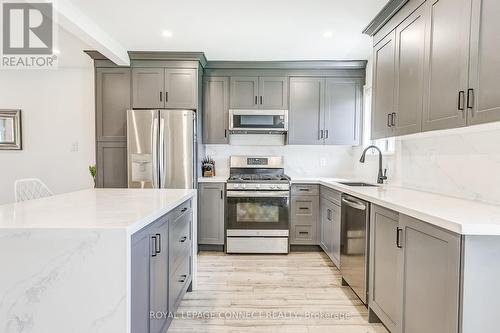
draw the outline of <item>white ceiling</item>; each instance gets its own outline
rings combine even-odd
[[[69,0],[127,50],[170,51],[203,51],[209,60],[294,60],[367,59],[371,53],[371,41],[369,37],[362,34],[362,30],[389,0],[198,0]],[[162,35],[163,30],[172,31],[172,37],[167,38]],[[323,34],[330,31],[334,34],[331,38],[324,38]]]

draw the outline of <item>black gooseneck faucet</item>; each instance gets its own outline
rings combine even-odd
[[[372,148],[377,150],[379,154],[379,166],[377,183],[382,185],[387,178],[387,169],[385,169],[383,173],[382,170],[382,152],[377,146],[371,145],[366,148],[365,148],[359,161],[362,163],[366,162],[365,161],[365,156],[367,151]]]

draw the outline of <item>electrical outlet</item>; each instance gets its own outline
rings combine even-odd
[[[71,145],[70,151],[73,152],[78,152],[79,150],[79,143],[77,142],[73,142]]]
[[[322,157],[321,159],[320,157],[320,166],[322,167],[326,167],[327,161],[326,163],[326,158]]]

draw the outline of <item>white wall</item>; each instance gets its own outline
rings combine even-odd
[[[283,146],[247,146],[225,145],[206,145],[206,154],[212,157],[216,163],[216,170],[217,176],[227,176],[229,173],[229,157],[232,155],[261,155],[284,156],[285,169],[285,173],[292,177],[334,177],[345,178],[351,176],[352,166],[352,148],[348,146],[295,146],[291,145]]]
[[[93,71],[90,57],[87,66],[74,68],[60,68],[56,70],[0,70],[0,109],[22,109],[23,151],[0,151],[0,204],[14,202],[13,184],[16,179],[31,177],[40,178],[53,192],[58,193],[93,187],[88,171],[88,164],[95,164],[94,94]],[[72,151],[73,144],[78,144],[78,151]]]

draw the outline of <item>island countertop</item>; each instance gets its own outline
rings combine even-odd
[[[183,202],[196,195],[196,190],[186,189],[90,189],[72,192],[34,200],[0,206],[0,229],[21,229],[28,228],[41,229],[62,228],[111,229],[120,228],[125,230],[130,235],[167,213]]]

